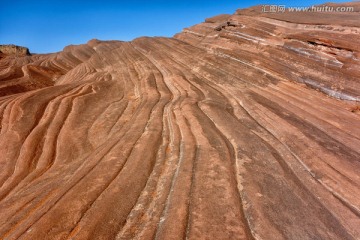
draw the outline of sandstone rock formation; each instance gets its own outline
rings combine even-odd
[[[62,52],[20,57],[9,56],[0,60],[0,239],[360,239],[360,106],[360,13],[300,13],[264,14],[256,7],[238,11],[233,15],[221,15],[189,28],[172,38],[140,38],[131,42],[91,40],[87,44],[66,47]]]
[[[8,55],[23,56],[30,55],[29,49],[28,48],[14,45],[10,44],[12,45],[0,45],[0,54],[4,55]]]

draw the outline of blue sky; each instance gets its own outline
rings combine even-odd
[[[44,53],[61,51],[65,45],[85,43],[92,38],[97,38],[101,40],[122,40],[127,41],[142,36],[172,36],[186,27],[202,22],[205,18],[224,13],[233,13],[236,9],[261,4],[284,4],[288,6],[307,6],[326,2],[317,0],[289,0],[283,1],[275,0],[271,1],[257,0],[176,0],[155,0],[151,1],[139,0],[126,1],[122,0],[115,1],[75,0],[49,0],[45,1],[23,0],[1,0],[0,11],[0,44],[14,44],[28,47],[33,53]]]

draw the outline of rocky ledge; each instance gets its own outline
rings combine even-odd
[[[59,53],[0,59],[0,239],[360,239],[360,117],[359,113],[360,83],[360,22],[359,3],[352,2],[356,9],[350,13],[261,13],[258,7],[240,10],[232,15],[221,15],[184,30],[173,38],[140,38],[130,42],[90,40],[87,44],[66,47]]]
[[[0,45],[0,54],[2,53],[4,55],[24,56],[31,55],[28,48],[14,45],[12,44],[8,45]]]

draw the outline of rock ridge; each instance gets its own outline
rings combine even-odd
[[[9,44],[7,45],[0,45],[0,53],[7,55],[24,56],[26,56],[31,55],[28,48],[20,46],[18,46],[13,44]]]

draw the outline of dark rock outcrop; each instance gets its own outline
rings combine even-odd
[[[9,45],[0,45],[0,53],[2,53],[4,55],[24,56],[28,56],[31,55],[28,48],[20,46],[16,46],[16,45],[11,44]]]

